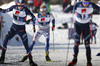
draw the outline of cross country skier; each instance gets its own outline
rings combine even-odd
[[[27,54],[29,58],[29,60],[30,66],[36,66],[38,65],[33,62],[31,53],[29,53],[30,50],[28,44],[28,39],[25,28],[25,23],[29,24],[27,23],[31,22],[26,20],[27,15],[30,15],[32,17],[33,25],[33,27],[36,19],[35,17],[26,6],[23,5],[25,5],[25,1],[23,0],[17,0],[17,5],[14,5],[7,9],[4,9],[0,8],[0,12],[5,13],[12,11],[13,11],[13,23],[10,29],[10,32],[9,30],[5,37],[3,44],[2,49],[0,60],[0,64],[4,63],[6,50],[7,50],[7,46],[8,40],[9,40],[15,36],[17,34],[20,36],[25,47]]]
[[[51,61],[50,57],[49,56],[49,42],[50,36],[49,38],[50,34],[50,31],[49,33],[50,29],[50,21],[52,21],[52,32],[54,30],[55,26],[55,19],[53,15],[51,13],[47,12],[46,6],[44,5],[43,4],[40,8],[40,11],[37,16],[37,20],[39,28],[39,29],[36,34],[35,39],[34,39],[32,44],[30,45],[30,49],[32,52],[33,47],[38,40],[42,35],[44,35],[46,42],[45,41],[46,46],[45,44],[45,49],[46,57],[45,55],[46,61]],[[23,59],[27,57],[28,56],[25,56],[22,58],[24,62],[26,59]],[[35,25],[33,29],[34,31],[35,29]]]
[[[91,16],[90,18],[92,11],[93,13],[93,9],[95,9],[99,11],[99,6],[98,6],[94,3],[90,2],[90,0],[84,0],[79,2],[75,4],[75,0],[72,2],[72,6],[71,6],[67,8],[65,8],[65,12],[67,13],[73,9],[73,6],[75,6],[76,16],[76,20],[74,26],[75,24],[75,31],[76,33],[75,38],[74,51],[74,55],[72,56],[74,56],[72,61],[68,64],[68,66],[72,66],[76,64],[77,62],[77,58],[79,50],[80,40],[81,30],[83,33],[84,41],[86,49],[87,62],[87,66],[92,66],[91,60],[91,56],[90,41],[90,29],[89,24],[90,20]]]
[[[90,28],[92,32],[92,34],[94,37],[95,42],[94,42],[96,45],[96,35],[95,37],[97,30],[96,26],[97,27],[99,27],[96,23],[92,22],[92,19],[90,22]],[[93,40],[93,37],[91,37],[91,44]]]
[[[41,36],[44,35],[46,42],[45,42],[46,44],[45,49],[46,55],[45,58],[46,56],[46,61],[51,61],[50,57],[49,56],[49,42],[50,36],[49,38],[50,34],[50,31],[49,33],[50,29],[50,21],[52,21],[52,32],[54,30],[55,26],[55,19],[53,15],[51,13],[47,12],[46,6],[42,5],[40,8],[40,11],[37,16],[37,20],[39,28],[39,29],[36,34],[35,39],[31,45],[30,48],[32,50],[34,45]],[[35,31],[35,28],[34,29]]]

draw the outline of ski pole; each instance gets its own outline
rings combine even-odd
[[[3,36],[2,25],[2,20],[1,13],[0,11],[0,16],[1,28],[1,45],[3,42]]]
[[[34,31],[33,34],[31,45],[34,39]]]
[[[71,28],[69,34],[69,38],[68,45],[66,58],[66,62],[65,66],[67,65],[68,60],[69,48],[71,36],[72,28],[73,21],[74,15],[73,17],[74,14],[75,6],[73,6],[73,10],[72,17],[71,22],[72,20],[71,24]]]
[[[55,51],[54,42],[54,31],[52,31],[53,33],[53,53]]]
[[[0,28],[1,31],[0,36],[1,40],[1,44],[0,45],[2,44],[2,28],[1,17],[1,12],[0,15],[0,26],[1,30]]]

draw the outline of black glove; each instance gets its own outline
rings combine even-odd
[[[34,34],[36,30],[34,26],[33,28]]]
[[[0,7],[0,12],[3,11],[2,7],[1,9]]]
[[[52,32],[54,30],[55,26],[53,23],[52,28]]]
[[[27,20],[26,23],[27,24],[29,24],[31,20]]]

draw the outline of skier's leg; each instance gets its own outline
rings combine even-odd
[[[29,56],[29,62],[30,66],[36,66],[38,65],[34,63],[32,59],[32,57],[29,46],[28,45],[28,38],[25,30],[23,31],[18,33],[21,38],[23,43],[26,50],[26,56],[23,57],[20,62],[24,62]]]
[[[92,31],[93,36],[90,36],[91,40],[91,45],[93,43],[94,31]]]
[[[97,30],[95,30],[94,33],[95,45],[96,43],[96,34]]]
[[[80,38],[81,32],[82,32],[84,31],[80,30],[81,26],[80,28],[81,25],[79,23],[75,23],[75,31],[76,35],[75,33],[75,38],[74,51],[74,55],[77,56],[78,56],[79,48],[80,42]]]
[[[91,54],[90,41],[90,35],[91,37],[89,25],[88,23],[86,26],[87,29],[85,29],[83,34],[85,39],[85,45],[86,51],[87,61],[87,65],[92,65],[91,60]]]
[[[51,61],[50,57],[49,56],[49,28],[48,31],[44,33],[45,38],[46,38],[45,46],[45,50],[46,56],[45,54],[46,61]]]
[[[35,38],[30,46],[30,51],[32,51],[33,47],[40,37],[41,37],[42,33],[38,31],[36,34]]]
[[[86,52],[87,60],[87,66],[90,65],[88,66],[92,65],[91,60],[91,51],[90,44],[88,42],[90,41],[85,41]]]
[[[41,35],[41,33],[37,32],[37,33],[34,40],[30,46],[29,47],[29,51],[26,53],[28,54],[32,51],[33,47],[34,46],[36,41],[38,40]],[[24,62],[27,58],[29,56],[25,55],[21,60],[21,62]]]
[[[16,30],[15,32],[14,28],[11,27],[10,31],[6,34],[3,44],[2,49],[0,60],[0,63],[3,63],[5,58],[5,55],[7,47],[8,40],[9,40],[16,34]]]
[[[28,44],[28,38],[25,30],[23,31],[18,33],[21,38],[23,43],[26,50],[26,55],[27,53],[28,57],[32,57],[30,51]]]
[[[81,33],[80,26],[79,27],[80,24],[76,22],[75,23],[75,31],[76,35],[75,33],[75,38],[74,51],[74,55],[72,56],[74,56],[72,61],[67,65],[69,66],[73,65],[72,66],[76,64],[77,62],[77,58],[79,50],[80,41],[80,37]]]

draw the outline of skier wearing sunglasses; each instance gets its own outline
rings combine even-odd
[[[29,53],[30,50],[28,44],[28,39],[27,34],[25,28],[25,24],[29,24],[30,21],[31,20],[27,21],[29,20],[26,20],[28,14],[29,15],[32,17],[33,27],[36,19],[35,17],[31,12],[25,5],[25,1],[23,0],[15,0],[17,1],[17,5],[14,5],[7,9],[4,9],[0,8],[0,12],[5,13],[12,11],[13,13],[13,18],[12,22],[13,22],[11,27],[10,30],[11,31],[8,31],[6,35],[2,46],[2,50],[0,60],[0,64],[4,63],[6,50],[7,50],[7,45],[8,41],[12,38],[17,34],[21,37],[23,43],[26,50],[26,54],[29,58],[29,62],[30,66],[36,66],[38,65],[33,62],[31,53]]]
[[[66,8],[65,7],[65,12],[68,13],[69,11],[74,10],[76,14],[76,19],[74,24],[76,36],[75,34],[75,38],[74,51],[74,55],[72,56],[74,56],[72,61],[67,65],[70,66],[74,66],[77,62],[78,55],[79,51],[80,39],[81,32],[83,32],[84,41],[86,50],[86,56],[87,62],[87,66],[92,66],[91,59],[92,59],[91,56],[90,39],[91,36],[89,24],[91,18],[91,14],[92,14],[94,9],[98,10],[99,12],[99,6],[98,6],[94,3],[90,2],[90,0],[84,0],[77,3],[75,2],[77,1],[73,0],[70,7]],[[75,6],[75,10],[74,8]]]

